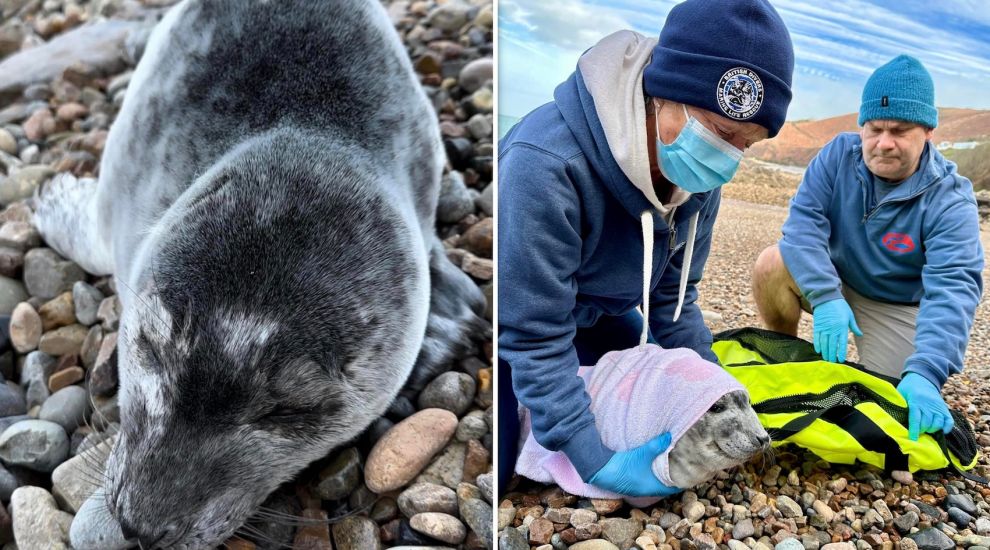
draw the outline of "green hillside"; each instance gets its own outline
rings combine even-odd
[[[941,151],[945,157],[957,163],[959,173],[971,180],[976,190],[990,190],[990,142],[983,142],[973,149],[952,149]]]

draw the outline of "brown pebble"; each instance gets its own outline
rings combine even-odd
[[[43,334],[38,345],[40,350],[50,355],[57,356],[68,354],[75,354],[79,353],[82,343],[88,332],[88,327],[78,324],[74,324],[67,326],[61,327],[49,332]]]
[[[48,135],[55,132],[56,126],[56,121],[49,109],[39,109],[32,114],[22,125],[26,138],[31,141],[41,141]]]
[[[491,453],[476,440],[468,440],[465,457],[462,481],[470,483],[475,483],[477,476],[488,472],[491,461]]]
[[[437,452],[443,448],[453,435],[459,419],[452,412],[441,409],[429,408],[420,411],[407,418],[393,427],[381,437],[369,454],[365,468],[365,478],[368,488],[379,494],[405,486],[422,471]]]
[[[333,550],[330,538],[329,524],[311,524],[307,523],[300,526],[297,530],[293,545],[293,548],[297,550]],[[328,517],[324,510],[312,509],[303,509],[302,516],[307,519],[322,521],[327,521]]]
[[[232,538],[227,540],[222,546],[228,550],[255,550],[256,546],[252,542],[246,541],[242,539],[237,537]]]
[[[462,237],[461,241],[466,249],[478,256],[484,258],[492,258],[493,242],[493,218],[485,218],[472,226],[466,231]]]
[[[462,270],[473,277],[482,281],[488,281],[493,279],[493,260],[478,257],[468,253],[463,259],[461,265]]]
[[[59,106],[56,112],[56,117],[62,120],[70,122],[76,119],[85,117],[88,114],[89,110],[86,106],[76,102],[71,102]]]
[[[71,291],[62,293],[51,300],[42,305],[38,312],[41,318],[43,324],[43,328],[46,332],[56,328],[70,325],[76,323],[73,300]]]
[[[73,366],[66,369],[58,371],[50,376],[48,384],[49,388],[52,393],[83,380],[85,376],[85,372],[80,366]]]

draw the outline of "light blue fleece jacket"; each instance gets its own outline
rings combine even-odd
[[[826,145],[811,162],[791,203],[779,248],[786,266],[812,307],[842,297],[840,289],[843,283],[872,300],[900,304],[920,304],[915,341],[915,351],[906,361],[904,373],[915,372],[941,388],[949,375],[960,372],[975,310],[982,293],[983,250],[980,241],[978,212],[971,182],[956,172],[956,165],[942,156],[930,143],[925,145],[918,171],[879,200],[874,197],[874,180],[864,161],[860,135],[843,132]]]

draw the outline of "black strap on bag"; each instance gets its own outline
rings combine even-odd
[[[887,471],[908,469],[908,457],[902,451],[894,439],[887,434],[867,416],[852,406],[844,404],[840,404],[831,407],[820,409],[811,413],[795,418],[780,428],[767,430],[771,439],[778,441],[794,435],[812,424],[817,418],[831,423],[841,428],[853,437],[867,450],[884,454],[885,458],[884,465]]]

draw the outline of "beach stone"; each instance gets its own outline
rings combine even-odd
[[[487,550],[492,550],[493,544],[493,534],[492,530],[493,518],[493,514],[492,507],[487,503],[479,499],[470,498],[459,502],[459,508],[460,516],[467,525],[480,539]]]
[[[467,534],[467,530],[458,518],[448,514],[433,512],[424,512],[413,516],[410,520],[410,526],[419,532],[438,540],[452,544],[458,544],[463,541]]]
[[[856,550],[857,546],[855,544],[847,542],[839,542],[835,543],[831,543],[820,546],[821,550]],[[787,539],[790,540],[794,540],[797,546],[790,546],[791,550],[803,550],[803,545],[794,539]],[[779,544],[774,550],[780,550]]]
[[[469,408],[474,398],[476,387],[474,379],[468,374],[459,372],[449,371],[438,376],[424,388],[419,397],[418,404],[421,409],[435,408],[448,410],[459,416]]]
[[[336,550],[381,550],[382,546],[377,525],[370,519],[358,516],[350,516],[332,525],[332,532]]]
[[[334,550],[331,541],[329,524],[325,523],[328,518],[326,511],[318,509],[307,508],[303,510],[301,514],[303,518],[314,521],[314,523],[305,523],[299,526],[296,531],[292,547],[293,549],[302,550]]]
[[[0,417],[8,417],[22,415],[27,412],[27,407],[25,395],[21,388],[11,381],[7,381],[0,385]]]
[[[115,392],[119,383],[119,378],[117,358],[117,346],[118,332],[112,332],[103,337],[97,356],[90,371],[88,384],[91,392],[95,395],[102,396],[110,396]]]
[[[978,509],[970,496],[964,493],[957,494],[951,494],[947,495],[945,503],[947,507],[951,508],[952,507],[958,508],[971,516],[975,516],[979,514]]]
[[[23,266],[24,260],[24,254],[22,251],[7,247],[0,247],[0,275],[14,278],[18,277]]]
[[[812,506],[814,510],[825,522],[827,524],[832,522],[835,516],[835,512],[824,502],[820,500],[815,500]]]
[[[13,533],[19,549],[28,550],[67,550],[69,537],[68,528],[72,520],[71,515],[58,509],[54,498],[41,487],[23,486],[14,491],[11,497],[10,510],[13,521]]]
[[[755,534],[755,528],[752,519],[747,518],[735,523],[732,530],[732,535],[733,539],[742,540]]]
[[[606,540],[598,539],[593,540],[589,540],[577,542],[569,547],[569,550],[620,550],[618,546]]]
[[[530,546],[526,537],[517,529],[513,527],[507,527],[501,531],[499,538],[499,550],[530,550]]]
[[[23,252],[30,248],[34,248],[41,245],[41,236],[31,223],[19,221],[9,221],[0,226],[0,246],[15,249]]]
[[[26,356],[21,375],[21,385],[25,390],[26,403],[29,410],[34,407],[43,403],[50,395],[47,382],[56,367],[56,359],[41,351],[32,351]]]
[[[0,501],[9,503],[13,492],[15,490],[20,486],[19,480],[9,471],[0,464]]]
[[[446,446],[421,473],[416,479],[417,482],[427,482],[441,484],[456,490],[463,479],[466,450],[466,444],[454,442]]]
[[[85,378],[85,372],[83,368],[78,366],[73,366],[56,372],[50,376],[48,383],[50,392],[56,392],[64,388],[68,387],[81,381]]]
[[[0,204],[9,204],[16,201],[31,198],[42,183],[52,177],[56,173],[53,169],[45,165],[30,164],[20,168],[17,172],[10,174],[7,178],[0,180]],[[0,73],[0,80],[2,80],[2,73]]]
[[[880,516],[884,523],[889,522],[893,520],[893,515],[889,508],[885,502],[881,500],[878,500],[873,503],[873,508]]]
[[[910,529],[918,524],[919,520],[918,514],[913,511],[908,511],[893,520],[894,527],[902,534],[906,534],[910,532]]]
[[[41,45],[21,50],[0,62],[0,98],[14,97],[31,84],[49,82],[62,75],[65,70],[74,66],[88,66],[91,73],[114,74],[121,72],[127,65],[125,43],[130,35],[138,36],[144,24],[136,22],[116,20],[107,20],[82,26],[62,34]]]
[[[41,351],[51,355],[58,356],[70,354],[78,354],[81,349],[82,343],[85,339],[89,328],[79,324],[74,324],[67,326],[58,328],[49,332],[44,333],[41,338],[38,346]]]
[[[469,214],[473,213],[475,208],[474,200],[463,181],[463,177],[458,171],[451,171],[442,177],[440,195],[437,207],[437,219],[439,223],[449,224],[455,223]]]
[[[76,323],[72,292],[64,292],[42,305],[38,311],[42,321],[44,331],[49,331],[56,328],[70,325]]]
[[[529,531],[528,536],[530,545],[541,545],[549,543],[554,532],[554,526],[552,522],[544,518],[536,518],[528,525]]]
[[[69,456],[69,440],[65,431],[58,423],[42,420],[25,420],[14,424],[0,434],[0,457],[6,465],[20,466],[40,472],[51,472]]]
[[[493,216],[494,209],[493,200],[493,184],[489,183],[482,191],[479,196],[475,198],[475,204],[478,210],[479,210],[489,217]]]
[[[5,276],[0,276],[0,315],[7,315],[11,314],[17,305],[22,302],[28,300],[29,296],[22,282]]]
[[[430,26],[446,32],[453,32],[458,30],[468,22],[471,9],[470,6],[457,0],[452,1],[435,7],[430,13],[426,19],[426,23]]]
[[[974,518],[959,508],[951,507],[948,511],[949,520],[955,523],[960,528],[966,528]]]
[[[383,435],[369,453],[365,469],[365,482],[368,488],[377,493],[382,493],[403,487],[420,473],[434,455],[447,444],[457,427],[457,417],[449,411],[440,409],[424,409],[405,419]]]
[[[93,325],[97,320],[97,313],[100,305],[105,297],[99,290],[83,281],[78,281],[73,284],[72,291],[72,295],[75,312],[75,316],[79,323],[88,326]]]
[[[72,521],[69,536],[74,550],[122,550],[133,547],[131,543],[127,542],[118,523],[109,512],[106,503],[106,496],[102,488],[84,501]]]
[[[493,218],[486,218],[471,226],[463,235],[461,241],[461,245],[470,252],[484,258],[491,258],[493,250]]]
[[[400,494],[397,501],[398,507],[402,514],[409,518],[417,514],[427,512],[436,512],[456,515],[458,511],[458,503],[455,491],[446,486],[430,483],[416,483],[405,490]]]
[[[777,508],[781,511],[785,518],[791,518],[800,517],[803,515],[801,506],[791,498],[785,495],[779,495],[777,498]]]
[[[17,155],[18,149],[17,142],[13,135],[7,129],[0,128],[0,150],[11,155]]]
[[[319,472],[319,481],[314,491],[322,500],[337,500],[347,497],[357,486],[361,480],[360,454],[356,448],[351,447],[342,451],[326,466]]]
[[[89,409],[88,395],[84,387],[78,386],[68,386],[54,393],[44,402],[39,413],[39,419],[53,422],[61,426],[67,434],[73,432],[80,426],[84,425]]]
[[[24,275],[25,285],[31,296],[36,296],[46,300],[53,298],[63,292],[70,291],[75,281],[85,280],[85,272],[76,264],[61,257],[52,249],[43,247],[30,250],[25,254]]]
[[[939,530],[934,528],[927,528],[906,536],[915,542],[920,550],[951,550],[955,548],[955,543],[946,534]]]
[[[103,332],[101,326],[91,326],[84,340],[80,350],[80,360],[83,366],[87,369],[92,369],[95,363],[101,347],[103,339]]]
[[[458,85],[467,93],[472,93],[482,87],[485,83],[493,80],[494,64],[492,58],[480,58],[470,62],[462,68],[458,77]]]
[[[913,482],[913,474],[909,471],[895,470],[891,472],[891,476],[894,480],[899,482],[905,485],[911,485]]]
[[[984,517],[977,518],[975,527],[978,534],[983,536],[990,535],[990,518]]]
[[[705,514],[705,505],[697,500],[694,500],[684,505],[682,512],[685,519],[692,523],[699,521]]]
[[[121,312],[121,306],[117,295],[113,295],[108,297],[101,301],[97,314],[97,319],[101,322],[104,329],[110,331],[115,331],[119,328],[119,324]]]
[[[633,543],[643,529],[643,525],[641,521],[631,519],[617,518],[607,518],[600,521],[603,537],[613,543],[621,547],[626,547]]]
[[[490,504],[492,503],[494,493],[493,492],[494,487],[493,473],[489,472],[477,476],[476,480],[476,484],[483,498]]]
[[[79,511],[88,498],[101,488],[95,481],[101,479],[97,474],[103,471],[107,458],[117,436],[115,436],[101,444],[93,446],[81,452],[60,465],[52,472],[52,494],[63,508],[75,513]]]
[[[41,317],[33,307],[27,302],[21,302],[16,306],[11,314],[9,336],[11,343],[16,351],[20,353],[27,353],[36,349],[40,340],[43,331]]]
[[[458,426],[455,432],[455,440],[462,442],[466,442],[473,439],[479,439],[488,433],[488,425],[484,418],[484,413],[480,411],[471,411],[459,420]]]

